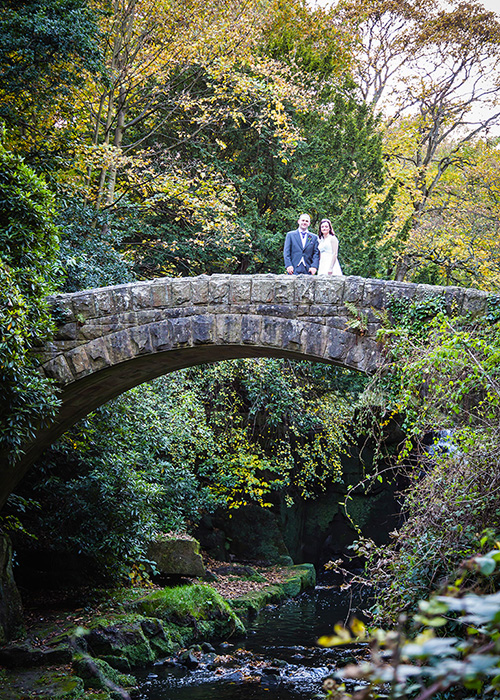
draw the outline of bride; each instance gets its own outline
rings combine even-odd
[[[337,256],[339,244],[331,223],[330,219],[323,219],[320,224],[319,239],[320,262],[317,275],[343,275]]]

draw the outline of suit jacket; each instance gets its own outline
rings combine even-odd
[[[308,232],[306,244],[302,249],[302,242],[299,230],[287,232],[284,247],[284,259],[285,267],[293,266],[295,271],[303,256],[307,270],[311,267],[318,269],[320,256],[318,246],[319,240],[316,234]]]

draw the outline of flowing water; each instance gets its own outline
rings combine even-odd
[[[216,646],[214,650],[194,651],[186,666],[175,662],[159,663],[143,672],[139,679],[141,686],[134,700],[257,700],[271,697],[275,700],[310,700],[321,691],[323,679],[364,653],[362,646],[327,649],[318,647],[316,641],[320,635],[332,633],[335,622],[345,622],[352,614],[362,618],[359,608],[361,603],[353,601],[349,592],[339,592],[338,588],[328,584],[326,576],[314,590],[276,606],[267,606],[248,628],[247,638]]]

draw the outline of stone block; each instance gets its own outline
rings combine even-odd
[[[132,343],[131,330],[129,329],[125,329],[109,335],[109,339],[113,364],[117,364],[135,356],[135,344]]]
[[[227,275],[213,275],[209,281],[209,303],[214,304],[229,304],[230,284],[230,277]]]
[[[112,288],[107,288],[103,290],[96,290],[94,293],[96,312],[97,316],[105,316],[116,313],[114,297],[113,293]]]
[[[281,340],[283,349],[296,351],[300,349],[301,339],[302,324],[296,320],[286,320],[281,322]]]
[[[274,277],[275,285],[274,300],[276,304],[294,304],[295,302],[296,285],[294,276],[290,275],[277,275]]]
[[[83,376],[92,373],[92,367],[91,362],[86,352],[85,346],[80,346],[72,350],[71,350],[66,353],[66,358],[73,374],[77,377]]]
[[[252,284],[252,278],[249,276],[236,276],[231,280],[230,291],[230,304],[249,304],[251,298]]]
[[[363,295],[361,303],[364,309],[369,309],[372,307],[378,310],[384,308],[385,304],[385,294],[386,282],[381,280],[367,279],[365,282],[363,290]]]
[[[254,275],[253,277],[251,289],[251,303],[272,303],[274,300],[274,294],[275,280],[273,275]]]
[[[134,311],[133,296],[132,292],[131,285],[121,285],[113,288],[113,294],[115,306],[117,313],[127,312]]]
[[[345,281],[345,277],[341,276],[323,276],[323,275],[315,279],[315,287],[314,298],[315,304],[322,305],[329,305],[340,304],[344,295]]]
[[[418,286],[419,285],[412,283],[408,283],[393,281],[386,281],[385,285],[384,300],[384,308],[387,308],[391,298],[404,298],[410,300],[414,299]]]
[[[77,338],[81,341],[87,341],[94,340],[117,330],[120,326],[117,324],[114,326],[108,323],[104,324],[98,320],[91,320],[78,329]]]
[[[164,310],[160,309],[149,308],[147,309],[142,309],[139,311],[135,312],[136,321],[132,324],[129,324],[129,326],[138,326],[145,325],[161,320],[164,316]],[[131,317],[133,315],[129,313],[123,316]],[[121,316],[117,318],[119,318],[118,325],[124,325],[120,323]]]
[[[191,278],[177,278],[171,280],[171,300],[172,306],[184,306],[192,303],[192,297]]]
[[[352,334],[354,338],[354,342],[350,346],[345,356],[345,364],[349,367],[362,370],[364,368],[365,354],[369,345],[368,339]]]
[[[73,313],[74,317],[77,322],[82,322],[90,318],[95,318],[97,315],[95,304],[94,295],[92,292],[79,292],[72,296]]]
[[[168,322],[171,324],[171,334],[173,347],[177,347],[191,345],[191,318],[182,318],[172,319]]]
[[[321,317],[327,320],[332,317],[336,316],[339,312],[339,305],[335,304],[319,304],[315,303],[308,307],[301,307],[306,315],[311,318],[317,317]]]
[[[192,298],[191,300],[193,305],[205,305],[209,303],[209,277],[205,275],[199,276],[191,279]]]
[[[265,316],[281,318],[287,318],[294,317],[296,313],[296,308],[293,306],[281,304],[282,305],[274,304],[259,304],[254,307],[254,313]]]
[[[444,293],[444,288],[439,286],[434,285],[422,284],[418,284],[415,291],[415,297],[414,297],[416,301],[421,301],[443,295]]]
[[[296,302],[299,304],[312,304],[314,300],[317,278],[310,275],[298,275],[294,276],[296,288]]]
[[[353,335],[340,328],[327,327],[327,341],[325,357],[338,362],[342,362],[348,351],[350,346],[354,341]]]
[[[275,347],[279,347],[281,344],[280,332],[281,328],[278,324],[276,319],[271,317],[265,317],[262,319],[261,332],[260,336],[262,345]]]
[[[135,351],[133,355],[146,354],[153,352],[153,345],[150,333],[149,325],[141,326],[130,328],[130,337],[132,345]]]
[[[252,344],[257,345],[259,344],[260,336],[261,318],[257,316],[243,316],[241,322],[241,340],[243,344]]]
[[[132,288],[132,299],[133,309],[138,310],[151,308],[153,303],[152,296],[152,286],[151,282],[135,283]]]
[[[75,340],[77,337],[77,333],[78,331],[76,322],[70,322],[58,327],[54,335],[55,340]]]
[[[163,278],[159,279],[155,279],[151,286],[151,297],[152,305],[156,308],[165,308],[171,304],[171,282],[170,278]]]
[[[85,345],[87,355],[90,359],[92,363],[92,370],[95,371],[111,365],[112,363],[111,357],[112,351],[111,344],[108,338],[91,341]]]
[[[152,344],[153,349],[157,351],[171,350],[173,344],[172,337],[172,326],[168,318],[163,320],[149,325]]]
[[[186,536],[174,536],[170,537],[165,535],[159,537],[149,544],[147,552],[147,558],[155,563],[155,567],[158,573],[165,575],[177,575],[193,577],[197,577],[204,576],[206,572],[200,553],[200,545],[196,539]]]
[[[73,374],[64,355],[59,355],[45,363],[42,368],[45,376],[55,379],[60,385],[66,385],[74,380]]]
[[[213,342],[213,333],[215,325],[215,322],[212,316],[200,316],[202,315],[193,317],[191,321],[192,327],[192,332],[193,344],[201,344]]]
[[[322,324],[309,323],[303,324],[302,345],[305,353],[311,355],[318,357],[322,357],[323,355],[326,336],[325,333],[325,328]]]
[[[364,291],[365,279],[357,276],[344,277],[345,282],[344,295],[343,301],[355,304],[361,304]]]
[[[487,292],[473,289],[467,289],[466,293],[465,293],[462,305],[462,315],[470,315],[473,317],[479,316],[485,313],[487,308],[487,302],[489,295]]]
[[[215,342],[222,344],[239,344],[242,339],[241,327],[242,325],[242,317],[235,314],[225,314],[216,317],[216,337]]]

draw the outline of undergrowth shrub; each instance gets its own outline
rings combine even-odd
[[[439,587],[452,577],[463,561],[483,547],[492,546],[489,534],[500,529],[500,328],[491,315],[477,319],[463,318],[442,311],[442,303],[438,302],[408,302],[405,308],[398,306],[392,319],[381,332],[380,337],[386,342],[389,362],[368,390],[373,394],[385,392],[385,422],[395,415],[403,416],[402,425],[406,436],[394,461],[397,472],[405,475],[407,487],[401,497],[405,523],[389,544],[377,550],[370,549],[368,572],[375,589],[376,601],[374,612],[378,622],[395,623],[401,611],[414,611],[420,598]],[[447,437],[443,444],[436,439],[444,433]],[[365,411],[364,428],[369,423]]]

